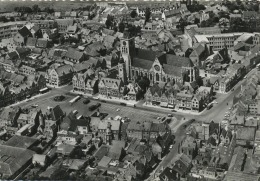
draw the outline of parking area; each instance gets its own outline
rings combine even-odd
[[[50,98],[49,98],[35,102],[38,106],[43,112],[43,113],[46,112],[48,107],[55,107],[56,105],[60,105],[60,106],[64,112],[68,113],[74,110],[75,110],[79,111],[77,115],[89,116],[93,114],[93,113],[97,111],[97,109],[93,110],[94,111],[89,111],[89,107],[98,103],[101,103],[101,106],[99,107],[99,111],[103,113],[108,113],[109,118],[110,117],[114,117],[118,115],[122,117],[127,117],[131,119],[133,121],[151,121],[158,122],[158,117],[164,117],[168,115],[149,111],[141,110],[137,108],[125,106],[121,106],[117,104],[114,104],[101,102],[97,100],[91,100],[89,104],[84,104],[83,102],[85,98],[82,98],[76,102],[72,104],[69,103],[70,100],[74,98],[72,95],[65,95],[65,97],[64,101],[58,102],[54,101],[54,97]]]

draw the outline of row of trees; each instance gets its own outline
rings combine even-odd
[[[24,13],[35,13],[42,12],[53,13],[55,12],[53,8],[47,7],[46,7],[43,9],[39,8],[39,6],[37,5],[33,5],[32,7],[28,7],[24,6],[20,7],[16,7],[15,6],[14,11]]]

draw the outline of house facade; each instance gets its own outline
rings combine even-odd
[[[74,71],[72,66],[70,65],[63,65],[57,68],[48,69],[46,74],[45,77],[48,85],[49,85],[53,86],[58,87],[62,85],[64,85],[72,81]]]
[[[123,84],[122,80],[115,79],[111,78],[101,78],[98,85],[99,93],[99,94],[108,98],[109,97],[115,97],[119,98],[122,97],[122,92]]]

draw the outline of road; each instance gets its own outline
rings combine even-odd
[[[215,100],[219,103],[217,104],[216,104],[209,110],[204,111],[203,113],[199,115],[195,115],[194,118],[198,121],[205,122],[209,122],[212,120],[214,120],[214,122],[219,122],[223,120],[225,113],[231,107],[233,103],[233,97],[238,94],[240,93],[241,87],[241,85],[248,79],[241,79],[234,87],[234,91],[230,91],[230,92],[222,96],[219,99]],[[248,77],[255,73],[256,71],[256,69],[254,69],[248,73],[247,76]],[[228,106],[227,104],[228,102]]]

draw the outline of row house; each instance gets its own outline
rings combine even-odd
[[[111,144],[111,141],[114,140],[120,140],[121,122],[117,120],[102,120],[99,122],[98,129],[98,134],[107,144]]]
[[[22,64],[21,68],[20,66],[19,69],[19,73],[22,73],[20,74],[28,76],[31,75],[36,75],[38,71],[46,71],[47,67],[47,66],[36,65],[30,64]]]
[[[0,64],[4,69],[5,71],[14,73],[16,71],[17,67],[15,61],[14,61],[10,59],[1,58],[0,60]]]
[[[134,139],[140,139],[138,140],[144,139],[149,142],[149,141],[154,140],[161,136],[161,137],[166,134],[171,134],[171,131],[169,126],[165,123],[154,123],[146,121],[141,122],[141,124],[138,120],[137,122],[130,122],[127,127],[126,130],[127,138]]]
[[[83,52],[78,51],[72,48],[69,48],[65,55],[65,59],[68,61],[73,63],[74,64],[84,62],[82,61],[87,60],[87,55]]]
[[[26,97],[34,95],[39,94],[39,93],[41,89],[46,87],[46,80],[44,76],[40,75],[38,76],[32,75],[27,77],[27,81],[24,82],[20,84],[15,83],[11,83],[10,85],[5,87],[1,85],[0,86],[0,105],[1,107],[6,106],[19,101],[26,99]]]
[[[48,69],[46,74],[45,75],[46,80],[48,85],[54,86],[55,87],[59,87],[59,86],[67,84],[72,81],[73,76],[74,72],[74,70],[72,66],[70,65],[62,65],[57,68],[52,68]]]
[[[165,6],[164,4],[150,4],[152,5],[144,6],[138,6],[136,9],[137,14],[140,16],[144,17],[145,15],[146,8],[150,8],[152,14],[162,14],[160,13],[167,11],[172,10],[176,7],[173,4]]]
[[[81,72],[74,75],[72,80],[73,90],[76,91],[86,94],[94,95],[95,94],[98,92],[98,80],[99,79],[95,78],[94,71],[91,69],[89,69],[82,73]]]
[[[41,30],[43,35],[47,30],[56,28],[57,26],[57,22],[53,20],[32,20],[31,22],[35,24],[33,25],[37,25]]]
[[[7,107],[5,108],[4,108],[0,115],[0,127],[11,126],[16,126],[17,124],[17,118],[18,120],[20,113],[21,115],[21,108],[19,107]]]
[[[13,39],[15,43],[19,46],[24,46],[26,42],[29,37],[32,37],[32,34],[29,29],[25,26],[20,29],[18,31],[14,36]]]
[[[146,104],[150,104],[159,105],[163,107],[166,107],[173,108],[175,104],[175,97],[177,92],[178,91],[172,88],[168,89],[163,88],[165,87],[160,87],[160,84],[154,84],[153,86],[148,89],[145,95],[146,103]]]
[[[137,84],[130,83],[125,87],[127,90],[126,94],[124,94],[126,92],[123,92],[124,99],[126,97],[127,99],[132,100],[137,100],[137,94],[140,90],[141,92],[141,89],[139,85]]]
[[[62,34],[65,33],[66,33],[68,27],[73,25],[73,19],[56,19],[56,20],[58,27],[58,32]]]
[[[219,87],[219,92],[221,93],[225,93],[231,90],[237,83],[246,73],[246,67],[240,64],[235,64],[237,63],[233,64],[227,69],[227,73],[225,77],[220,80]]]
[[[185,92],[180,92],[176,94],[176,108],[179,109],[188,110],[192,110],[192,103],[193,95],[189,93],[187,91]]]
[[[103,78],[105,77],[101,78],[98,85],[99,93],[99,94],[108,98],[111,97],[115,97],[120,98],[122,95],[123,84],[122,80],[115,79],[111,78]]]
[[[213,87],[210,87],[200,86],[197,91],[196,93],[201,95],[204,101],[204,103],[205,103],[207,104],[211,102],[213,98]]]

